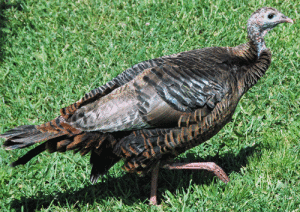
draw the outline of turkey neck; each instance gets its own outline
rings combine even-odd
[[[257,47],[251,39],[248,43],[237,46],[232,49],[232,53],[236,56],[235,60],[237,59],[241,69],[238,73],[236,73],[238,80],[239,94],[241,96],[249,90],[252,86],[256,84],[259,79],[264,75],[266,71],[269,67],[271,62],[271,53],[269,49],[265,49],[260,52],[260,56],[258,58],[258,51]]]

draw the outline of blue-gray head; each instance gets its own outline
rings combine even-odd
[[[281,23],[293,23],[293,20],[284,15],[277,10],[273,8],[269,7],[263,7],[254,12],[249,19],[247,25],[248,35],[249,39],[253,41],[256,46],[258,56],[259,58],[260,54],[266,47],[263,37],[267,34],[267,32],[271,30],[276,26]]]

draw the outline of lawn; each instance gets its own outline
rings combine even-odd
[[[122,162],[117,164],[93,186],[89,180],[90,170],[89,157],[69,152],[62,154],[44,152],[23,166],[12,168],[8,165],[29,150],[27,149],[12,151],[0,150],[0,211],[174,211],[300,211],[300,57],[299,20],[300,2],[296,0],[264,0],[260,1],[250,0],[244,2],[219,0],[167,1],[75,0],[28,0],[20,1],[0,0],[0,133],[16,126],[30,124],[40,124],[59,116],[59,109],[76,101],[92,89],[100,86],[136,63],[161,56],[205,47],[220,46],[234,46],[247,42],[246,26],[247,20],[254,11],[263,6],[273,6],[291,18],[297,20],[295,24],[282,24],[269,33],[266,39],[267,47],[272,50],[272,64],[264,77],[241,100],[231,122],[209,141],[177,157],[175,161],[214,161],[223,168],[232,180],[226,185],[207,171],[178,171],[162,170],[159,175],[158,197],[160,205],[156,207],[147,206],[150,192],[150,176],[141,178],[133,174],[127,174],[121,168]]]

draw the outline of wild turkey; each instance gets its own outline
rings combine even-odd
[[[152,171],[151,197],[149,202],[156,204],[156,198],[157,180],[159,167],[174,169],[205,169],[214,172],[223,182],[227,183],[229,179],[223,170],[214,163],[183,163],[171,164],[171,159],[191,148],[204,142],[216,134],[223,126],[229,122],[242,95],[250,89],[267,70],[271,62],[271,52],[266,47],[263,37],[272,29],[280,23],[294,22],[274,8],[264,7],[253,13],[247,24],[249,42],[235,47],[216,47],[193,50],[142,62],[128,69],[106,84],[87,93],[82,99],[60,111],[61,115],[50,122],[40,125],[27,125],[13,128],[0,136],[6,139],[3,146],[9,150],[27,147],[39,142],[45,141],[11,164],[12,167],[26,163],[32,158],[45,150],[52,152],[64,152],[68,150],[74,150],[84,155],[91,152],[90,162],[92,166],[90,179],[92,183],[96,182],[100,175],[104,174],[119,160],[124,159],[124,169],[128,172],[135,172],[142,175]]]

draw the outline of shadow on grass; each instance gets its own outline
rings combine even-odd
[[[126,205],[131,205],[138,202],[148,203],[148,199],[150,194],[150,174],[144,177],[139,177],[134,174],[125,174],[121,177],[116,178],[109,176],[104,176],[101,182],[94,185],[90,185],[75,191],[76,188],[72,188],[64,192],[58,192],[54,194],[49,194],[39,193],[34,196],[28,197],[23,197],[19,200],[14,200],[10,206],[17,211],[21,211],[21,207],[27,211],[39,210],[40,209],[55,205],[59,207],[64,207],[68,208],[73,207],[80,210],[80,206],[75,206],[79,204],[84,205],[88,204],[92,205],[96,202],[101,204],[102,200],[106,200],[110,197],[114,197],[117,199],[122,199],[122,202]],[[161,195],[167,190],[174,194],[177,189],[188,189],[191,179],[193,184],[210,184],[217,179],[214,175],[207,171],[179,170],[170,170],[160,169],[158,184],[158,196],[159,202],[163,201]],[[255,153],[259,156],[260,152],[259,144],[242,149],[237,155],[230,153],[225,154],[221,157],[217,155],[213,157],[210,156],[206,158],[196,158],[193,154],[187,155],[187,160],[196,162],[209,161],[214,162],[222,167],[228,175],[233,172],[239,172],[241,167],[246,165],[249,162],[247,158]]]
[[[0,62],[2,62],[4,58],[4,47],[3,47],[7,39],[7,33],[2,29],[6,28],[6,25],[8,21],[4,14],[5,14],[5,10],[12,8],[16,8],[18,10],[22,10],[21,4],[19,3],[10,3],[10,2],[6,0],[2,0],[1,2],[0,0]]]

